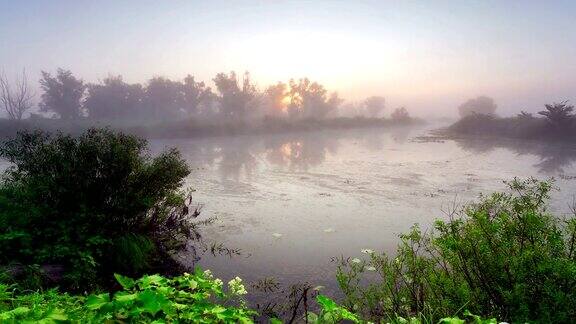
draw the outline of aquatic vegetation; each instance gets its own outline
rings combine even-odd
[[[567,323],[576,317],[576,218],[565,220],[554,216],[547,211],[546,204],[552,186],[550,182],[541,182],[531,179],[524,181],[515,180],[508,183],[510,192],[493,194],[450,215],[450,221],[436,221],[433,232],[425,233],[416,225],[410,232],[400,236],[401,241],[395,256],[379,253],[366,254],[363,258],[341,259],[337,275],[338,282],[345,296],[345,305],[365,318],[378,321],[391,319],[398,315],[407,318],[422,315],[437,321],[445,314],[459,314],[465,308],[474,313],[510,320],[514,322],[546,322]]]

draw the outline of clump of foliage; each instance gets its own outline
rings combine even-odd
[[[546,104],[544,109],[537,114],[544,117],[538,117],[523,111],[515,117],[507,117],[503,118],[490,114],[485,114],[475,113],[463,115],[460,120],[448,127],[448,132],[452,134],[461,135],[473,135],[496,136],[514,138],[537,140],[550,140],[567,141],[571,140],[576,133],[576,129],[575,116],[573,112],[574,107],[566,102],[559,102],[561,103]]]
[[[240,278],[232,279],[228,284],[228,291],[223,290],[223,282],[219,279],[214,279],[209,271],[204,272],[197,270],[194,275],[186,273],[181,276],[170,279],[157,275],[145,276],[137,280],[133,280],[127,277],[116,275],[118,282],[123,286],[124,290],[116,293],[112,296],[108,293],[89,296],[86,301],[86,307],[95,313],[93,318],[97,321],[109,321],[152,322],[156,320],[171,322],[176,322],[180,321],[198,323],[232,322],[245,323],[252,322],[252,316],[257,315],[254,311],[247,309],[242,296],[247,293]]]
[[[361,322],[358,316],[352,313],[348,310],[331,299],[323,295],[318,295],[316,299],[317,302],[320,307],[320,310],[318,314],[309,311],[306,315],[307,321],[310,323],[338,323],[341,321],[346,320],[355,323],[359,323]]]
[[[550,104],[545,104],[545,110],[538,112],[539,115],[545,116],[548,122],[552,125],[556,127],[567,128],[573,125],[574,119],[574,113],[573,115],[574,106],[570,105],[565,101],[560,103]]]
[[[59,281],[60,286],[69,289],[84,289],[102,283],[101,278],[110,278],[115,271],[137,276],[161,264],[171,252],[181,248],[185,238],[195,235],[186,196],[179,189],[190,170],[177,150],[168,150],[153,158],[146,152],[147,142],[136,137],[103,129],[91,129],[77,137],[59,134],[51,135],[40,132],[26,132],[0,145],[0,157],[10,162],[12,166],[5,172],[0,183],[0,263],[5,271],[18,276],[24,274],[31,286],[52,285],[51,280]]]
[[[54,290],[29,294],[18,294],[5,285],[0,285],[0,321],[27,321],[50,322],[72,321],[86,323],[119,322],[149,323],[158,321],[163,322],[208,323],[252,323],[252,319],[257,313],[247,308],[243,296],[246,292],[241,279],[237,278],[230,281],[226,290],[221,280],[213,277],[209,271],[203,272],[197,269],[194,274],[187,274],[169,279],[159,275],[151,275],[135,280],[115,274],[116,279],[124,289],[113,294],[108,293],[96,294],[85,297],[58,293]]]
[[[437,321],[442,314],[458,314],[465,308],[475,313],[518,322],[545,322],[568,323],[576,317],[576,219],[563,220],[553,216],[545,209],[551,187],[550,182],[540,182],[532,179],[524,181],[515,180],[507,184],[511,189],[509,193],[495,193],[451,215],[449,221],[437,221],[431,234],[424,233],[416,226],[408,233],[400,236],[401,240],[396,256],[377,253],[371,250],[363,250],[367,257],[342,260],[338,270],[337,279],[346,297],[344,305],[372,320],[391,319],[398,315],[406,318],[421,316]]]

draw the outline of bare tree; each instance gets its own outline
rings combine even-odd
[[[8,79],[4,74],[0,74],[0,104],[7,113],[10,119],[15,120],[21,120],[26,111],[32,108],[32,101],[34,97],[34,93],[29,86],[25,71],[23,69],[21,77],[16,79],[14,90],[8,80]]]

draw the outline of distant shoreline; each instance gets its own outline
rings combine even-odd
[[[326,119],[303,119],[293,120],[277,118],[266,118],[256,121],[236,122],[232,121],[218,122],[205,122],[193,119],[166,121],[154,123],[147,122],[139,125],[135,122],[129,124],[116,121],[110,121],[83,119],[74,121],[67,121],[56,119],[43,119],[14,121],[12,120],[0,119],[0,138],[7,138],[15,136],[19,131],[27,131],[38,130],[50,132],[58,132],[74,134],[78,134],[91,127],[106,127],[150,139],[189,138],[244,135],[251,134],[269,134],[324,130],[328,130],[368,128],[388,128],[402,126],[411,126],[424,125],[425,121],[415,118],[396,120],[384,118],[349,117],[338,117]]]

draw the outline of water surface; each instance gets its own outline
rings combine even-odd
[[[202,229],[206,243],[221,243],[228,247],[242,250],[242,255],[233,257],[202,255],[199,264],[226,279],[238,275],[250,282],[266,277],[274,277],[283,284],[306,281],[333,290],[335,265],[330,259],[340,256],[360,256],[360,250],[366,248],[394,252],[397,241],[397,235],[408,230],[415,222],[427,229],[436,218],[444,218],[452,206],[475,200],[481,192],[487,193],[505,189],[503,181],[519,177],[556,178],[556,186],[562,190],[553,194],[551,209],[566,214],[576,188],[576,169],[572,163],[576,157],[576,146],[482,139],[462,141],[426,138],[429,129],[413,129],[402,128],[388,131],[374,130],[326,131],[260,136],[248,136],[152,141],[153,152],[167,146],[176,146],[194,170],[186,183],[197,190],[193,198],[204,206],[201,218],[216,217],[216,221]]]

